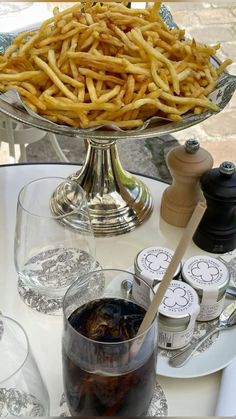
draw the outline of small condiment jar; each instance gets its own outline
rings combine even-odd
[[[142,249],[136,256],[134,262],[134,274],[146,281],[151,287],[153,287],[162,280],[167,269],[173,256],[174,251],[168,248],[155,246]],[[132,291],[132,295],[140,302],[145,301],[150,297],[147,294],[148,290],[142,282],[137,279],[134,282]],[[173,279],[177,279],[180,275],[181,269],[181,262],[178,266]]]
[[[207,203],[207,208],[199,225],[193,237],[193,240],[196,245],[202,249],[211,253],[225,253],[234,250],[236,247],[236,167],[234,163],[225,161],[217,168],[212,169],[206,172],[201,178],[200,182],[203,193]]]
[[[199,321],[209,321],[217,318],[223,309],[227,286],[229,282],[229,272],[226,266],[219,260],[207,255],[201,255],[199,256],[193,256],[184,262],[181,275],[183,280],[193,287],[196,291],[199,297],[200,307],[200,312],[197,319]]]
[[[197,316],[198,316],[200,309],[198,296],[195,290],[188,284],[184,282],[176,280],[172,280],[159,307],[158,325],[159,329],[159,334],[158,343],[159,347],[166,349],[179,349],[184,347],[191,341],[193,334]],[[153,288],[156,293],[159,285]]]
[[[154,286],[161,281],[170,263],[174,253],[171,249],[159,246],[153,246],[142,249],[136,256],[134,262],[134,272],[149,283],[149,285]],[[181,270],[181,262],[178,266],[173,279],[177,279],[180,274]]]
[[[198,202],[202,198],[202,194],[199,181],[202,175],[213,166],[213,159],[209,152],[201,147],[199,143],[196,139],[188,139],[184,145],[180,145],[169,151],[166,157],[166,162],[172,177],[172,184],[166,188],[162,196],[161,207],[160,213],[162,218],[169,224],[179,227],[185,227],[187,224]]]

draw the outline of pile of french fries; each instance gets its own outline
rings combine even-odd
[[[184,30],[176,28],[169,29],[158,14],[160,2],[156,1],[152,6],[146,9],[137,9],[127,8],[125,4],[112,2],[76,4],[61,12],[56,7],[53,12],[53,17],[45,21],[38,30],[20,33],[0,58],[0,91],[5,92],[10,89],[18,91],[24,103],[36,113],[56,123],[79,128],[85,128],[112,123],[123,129],[139,128],[148,117],[157,116],[180,122],[187,112],[198,114],[208,109],[218,112],[218,107],[208,99],[208,95],[214,88],[221,73],[232,61],[228,59],[216,68],[211,62],[210,58],[221,45],[208,46],[185,38]]]

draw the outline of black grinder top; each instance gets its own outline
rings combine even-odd
[[[210,198],[218,200],[224,200],[229,201],[236,204],[236,167],[234,163],[226,161],[221,164],[219,168],[215,168],[211,169],[204,173],[204,174],[201,178],[200,182],[203,193],[207,195]]]

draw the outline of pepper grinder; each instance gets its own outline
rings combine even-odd
[[[203,250],[213,253],[223,253],[231,251],[236,248],[236,167],[234,163],[226,161],[221,164],[219,168],[215,168],[208,171],[203,175],[200,181],[201,187],[207,203],[207,208],[199,225],[193,237],[194,243]]]
[[[202,194],[200,187],[199,181],[204,172],[212,168],[213,164],[213,159],[210,153],[206,150],[200,147],[199,142],[195,139],[188,139],[183,146],[178,146],[169,151],[166,157],[166,162],[173,180],[171,185],[163,192],[161,207],[161,216],[169,224],[179,227],[185,227],[187,224]]]

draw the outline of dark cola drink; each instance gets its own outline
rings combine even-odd
[[[133,302],[120,299],[107,298],[90,302],[74,311],[68,319],[69,323],[65,329],[63,337],[63,373],[65,394],[70,411],[73,416],[140,416],[146,414],[154,390],[156,377],[156,345],[152,344],[155,331],[149,331],[150,336],[137,348],[134,344],[136,335],[145,313],[144,309]]]

